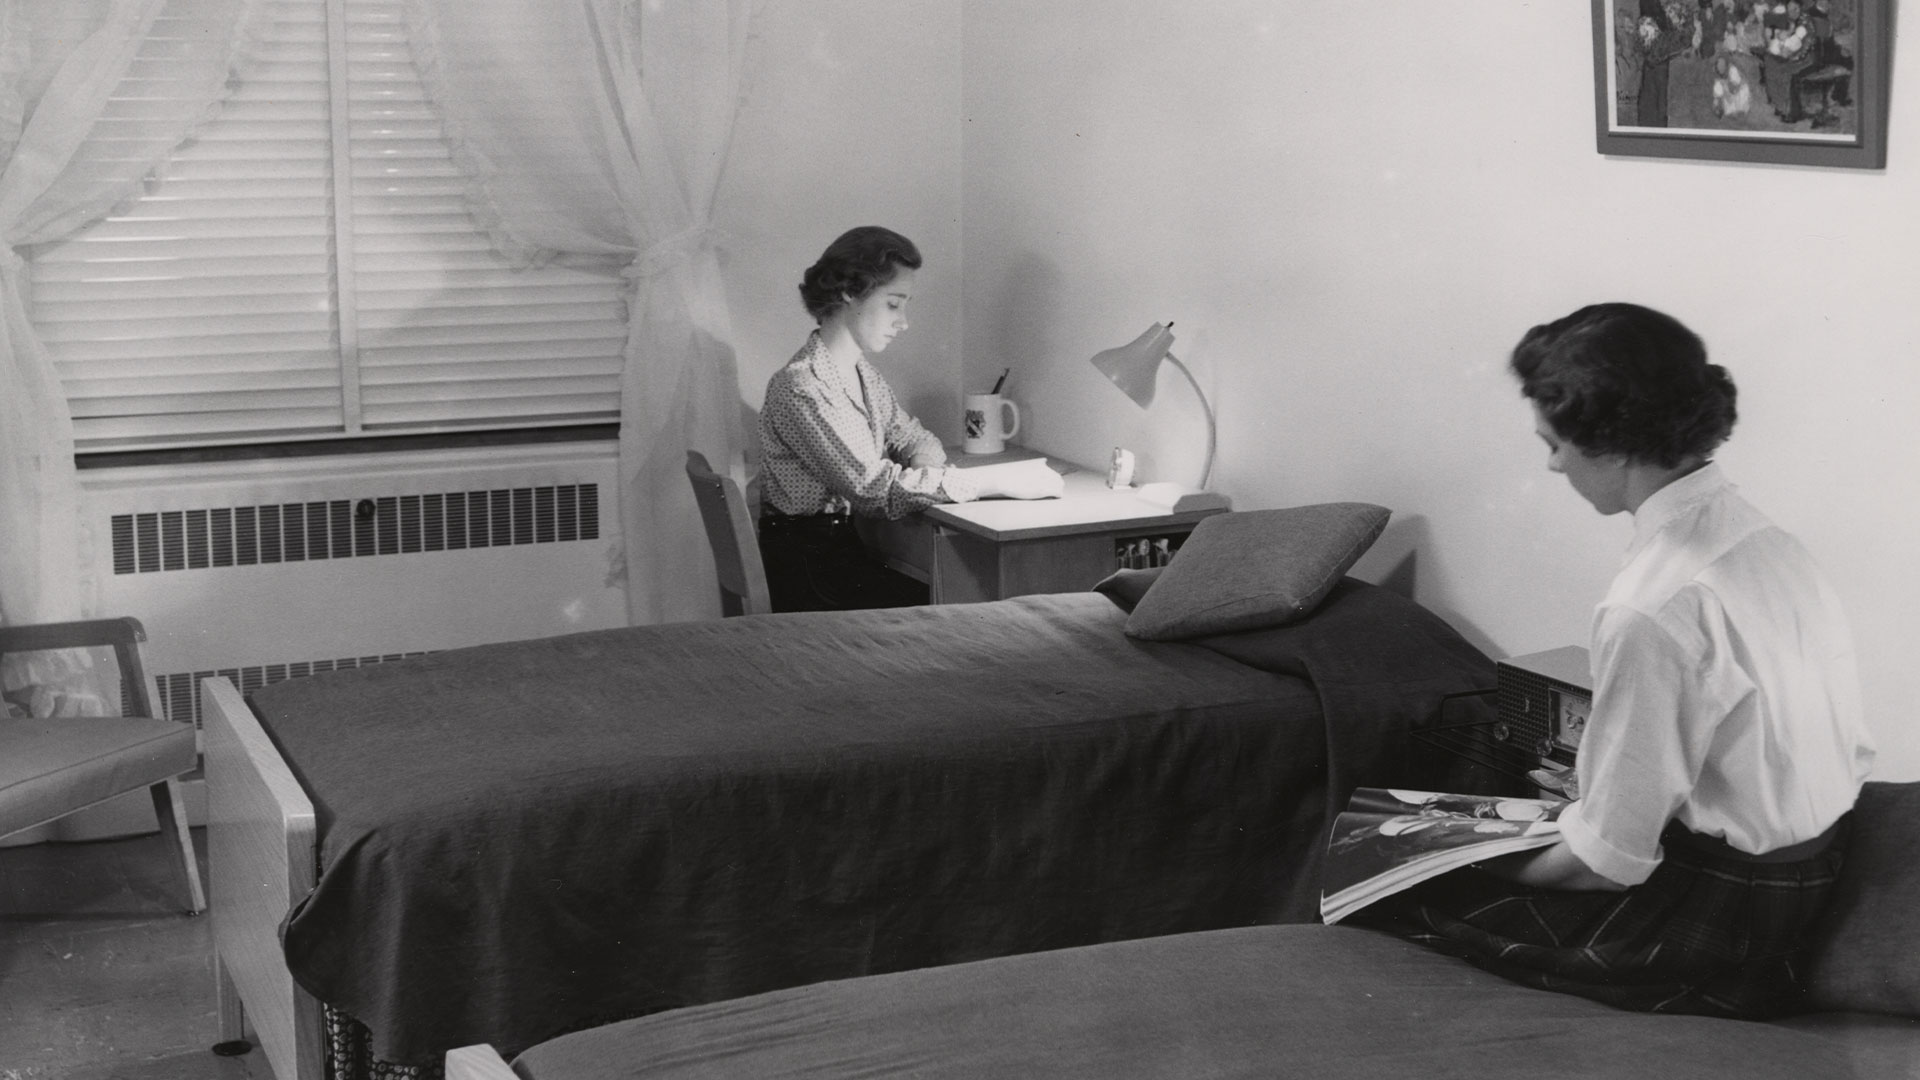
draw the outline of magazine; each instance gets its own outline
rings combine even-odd
[[[1544,847],[1556,841],[1560,832],[1557,819],[1566,802],[1560,800],[1438,793],[1396,789],[1359,788],[1334,824],[1324,865],[1321,913],[1324,923],[1333,924],[1362,907],[1452,869],[1503,854]]]

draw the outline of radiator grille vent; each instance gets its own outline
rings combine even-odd
[[[417,495],[389,496],[194,510],[117,514],[110,518],[115,575],[236,566],[599,539],[598,485],[592,483]]]
[[[244,695],[270,684],[329,671],[345,670],[426,655],[428,651],[327,660],[319,660],[157,675],[159,706],[165,718],[178,722],[192,722],[197,729],[202,723],[198,687],[201,679],[218,676],[225,677]],[[123,688],[122,712],[131,714],[133,704]]]

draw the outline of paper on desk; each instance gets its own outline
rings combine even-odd
[[[1043,489],[1050,486],[1054,494],[1045,498],[1057,497],[1061,489],[1060,472],[1049,465],[1043,457],[971,466],[956,462],[969,478],[1002,489]]]
[[[972,479],[995,479],[1015,477],[1039,469],[1057,473],[1043,456],[1013,461],[1004,461],[985,464],[969,464],[964,458],[951,461],[950,465],[963,471]]]
[[[1161,518],[1166,517],[1167,509],[1149,502],[1130,491],[1120,492],[1103,490],[1098,493],[1071,494],[1064,498],[1025,501],[992,499],[960,504],[944,504],[937,508],[943,514],[968,521],[995,532]]]

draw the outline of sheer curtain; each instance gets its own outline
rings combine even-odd
[[[684,471],[685,451],[695,448],[722,462],[736,460],[740,446],[738,390],[731,326],[711,228],[713,205],[743,87],[743,55],[757,4],[747,0],[409,0],[410,30],[430,93],[440,108],[456,155],[471,175],[470,204],[500,250],[526,263],[610,253],[629,260],[630,325],[622,383],[621,504],[630,620],[639,623],[701,617],[718,611],[709,570],[711,559]]]
[[[67,235],[106,214],[219,105],[244,32],[243,0],[63,0],[57,3],[5,3],[0,19],[0,464],[0,619],[13,624],[74,619],[91,613],[85,535],[78,518],[72,423],[58,374],[27,317],[25,248]],[[32,672],[8,662],[4,686],[18,702],[23,687],[33,684],[32,709],[39,713],[91,711],[98,693],[74,684],[80,675],[58,671],[59,661],[41,660]],[[167,79],[183,89],[179,101],[134,113],[112,100],[139,58],[139,78]]]

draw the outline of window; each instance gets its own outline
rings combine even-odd
[[[609,261],[515,269],[493,247],[463,200],[467,182],[415,68],[400,0],[260,0],[269,17],[223,108],[149,177],[140,195],[95,225],[31,253],[31,313],[64,379],[81,452],[599,423],[617,419],[627,314],[622,267]],[[136,62],[83,153],[112,154],[114,132],[141,123],[141,102],[167,90]],[[141,55],[170,47],[163,18]]]

